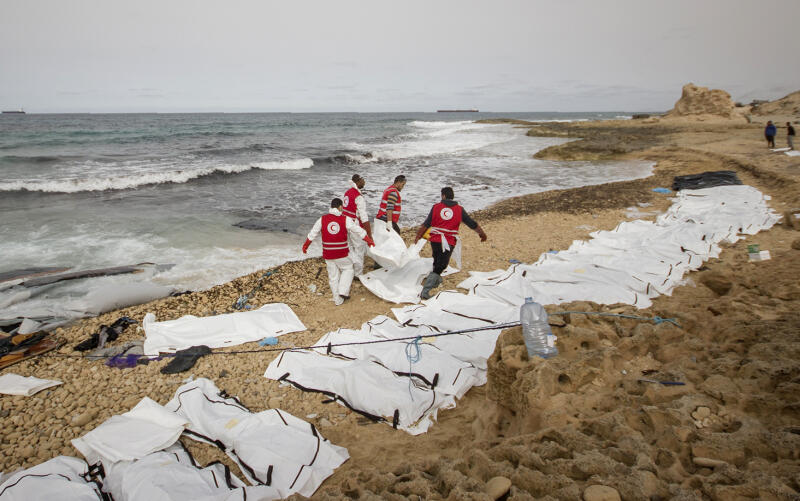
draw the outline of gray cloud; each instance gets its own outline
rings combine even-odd
[[[800,85],[800,65],[789,64],[800,6],[796,0],[766,0],[732,6],[728,0],[645,2],[640,0],[545,2],[525,0],[444,0],[437,2],[410,0],[400,9],[389,3],[355,0],[315,3],[312,17],[307,4],[245,0],[224,5],[202,0],[141,0],[135,4],[114,2],[40,0],[33,2],[5,2],[0,20],[0,68],[14,68],[0,73],[1,107],[18,107],[21,102],[31,111],[295,111],[385,111],[432,110],[453,103],[497,111],[572,111],[666,109],[673,105],[685,82],[725,89],[736,99],[781,97]],[[769,32],[754,28],[768,21]]]

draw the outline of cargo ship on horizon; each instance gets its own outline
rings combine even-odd
[[[21,108],[18,110],[2,110],[1,114],[26,114],[26,112]]]
[[[445,109],[443,110],[437,110],[437,113],[462,112],[479,112],[479,110],[477,109]]]

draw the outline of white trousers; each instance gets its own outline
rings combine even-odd
[[[348,238],[349,256],[353,264],[354,275],[359,277],[363,272],[363,267],[364,257],[367,250],[367,243],[361,238],[351,234]]]
[[[328,273],[330,287],[334,300],[338,299],[343,295],[348,296],[354,275],[353,264],[349,256],[341,258],[326,260],[326,264]]]

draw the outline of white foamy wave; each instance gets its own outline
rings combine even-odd
[[[266,170],[300,170],[310,168],[313,166],[313,160],[309,158],[304,158],[295,160],[277,161],[261,162],[250,164],[255,168]]]
[[[408,124],[414,127],[426,129],[451,128],[455,128],[466,125],[474,124],[474,121],[450,121],[452,122],[444,121],[413,121]]]
[[[370,158],[376,160],[399,160],[450,154],[475,150],[491,145],[509,141],[521,134],[518,130],[502,125],[477,124],[473,122],[416,122],[424,125],[425,132],[413,133],[406,135],[401,142],[364,146],[360,146],[359,149],[370,148]]]
[[[218,173],[223,174],[234,174],[244,172],[255,168],[267,170],[279,169],[286,170],[296,170],[308,168],[313,165],[313,160],[305,158],[293,160],[255,163],[251,165],[224,165],[204,168],[140,173],[136,175],[125,175],[94,178],[75,177],[56,180],[38,179],[6,181],[0,183],[0,191],[28,191],[62,193],[68,193],[130,189],[147,185],[171,183],[181,184],[202,177]]]

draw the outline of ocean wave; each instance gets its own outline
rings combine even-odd
[[[226,165],[196,169],[141,173],[137,175],[130,175],[112,176],[92,179],[82,178],[72,178],[56,180],[20,180],[0,182],[0,191],[4,192],[25,191],[31,192],[70,193],[130,189],[142,186],[172,183],[179,184],[203,177],[218,174],[237,174],[254,169],[267,170],[296,170],[310,168],[314,162],[309,158],[281,161],[271,161],[240,165]]]
[[[426,129],[453,128],[457,128],[466,125],[474,124],[474,121],[413,121],[408,124],[414,127]]]
[[[252,167],[264,170],[300,170],[310,168],[314,165],[314,161],[309,158],[304,158],[302,159],[280,161],[276,161],[260,162],[251,164]]]
[[[395,161],[457,153],[479,149],[493,144],[502,143],[513,139],[518,135],[511,129],[503,125],[485,124],[480,124],[470,121],[448,122],[433,122],[415,121],[408,124],[423,131],[415,131],[398,137],[399,141],[380,144],[349,144],[354,150],[367,152],[360,155],[349,155],[351,161],[358,163],[368,163],[384,161]]]
[[[7,155],[5,156],[0,156],[0,163],[15,164],[15,163],[32,164],[52,163],[80,157],[55,156],[47,155],[21,156],[17,155]]]

